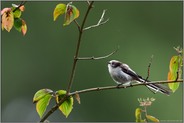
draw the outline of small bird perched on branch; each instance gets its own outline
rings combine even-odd
[[[112,60],[108,62],[108,69],[110,74],[112,78],[118,85],[118,86],[122,85],[126,86],[127,85],[131,85],[132,80],[133,81],[136,81],[140,83],[149,83],[150,81],[145,79],[140,76],[135,72],[126,64],[119,62],[121,61],[114,60]],[[156,93],[157,92],[164,93],[162,94],[170,95],[171,91],[169,88],[167,88],[164,86],[160,84],[149,84],[145,86],[149,87],[147,88],[150,89]]]

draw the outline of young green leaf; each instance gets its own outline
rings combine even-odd
[[[59,17],[57,16],[64,14],[66,10],[66,5],[64,4],[58,4],[55,8],[53,14],[54,21]]]
[[[68,25],[74,20],[79,17],[79,11],[75,6],[68,4],[66,10],[64,22],[63,26],[64,24],[64,26]]]
[[[67,117],[68,117],[68,116],[71,112],[73,108],[73,97],[72,96],[68,98],[59,106],[60,111]],[[65,96],[66,92],[65,90],[60,90],[56,92],[56,101],[58,104],[60,100]]]
[[[22,23],[22,19],[20,18],[15,18],[14,21],[14,25],[15,29],[19,31],[20,33],[21,31]]]
[[[47,107],[49,103],[51,98],[52,98],[53,91],[49,89],[42,89],[38,91],[37,91],[34,96],[33,101],[33,103],[36,103],[36,110],[40,117],[41,118],[46,110]]]
[[[2,21],[1,19],[2,27],[2,29],[6,29],[9,33],[12,28],[14,24],[14,18],[13,13],[11,9],[12,8],[4,8],[1,12]]]
[[[21,15],[22,13],[20,9],[16,9],[18,6],[17,7],[12,7],[12,11],[14,11],[13,14],[14,15],[14,18],[20,18]],[[13,5],[13,4],[12,4]],[[16,9],[16,10],[15,9]],[[15,10],[15,11],[14,10]]]
[[[50,101],[50,99],[53,97],[49,94],[46,94],[43,98],[38,101],[37,101],[36,105],[36,109],[40,117],[41,118],[46,110],[47,107]]]
[[[168,76],[168,80],[175,80],[181,78],[182,70],[181,72],[182,61],[182,57],[180,56],[173,56],[170,61],[169,69]],[[180,83],[168,83],[170,89],[174,92],[178,89]]]
[[[42,89],[38,91],[37,91],[34,96],[33,99],[33,103],[35,103],[39,101],[41,99],[45,97],[43,96],[46,96],[48,94],[52,95],[53,91],[49,89]]]
[[[136,122],[142,122],[141,114],[142,110],[140,108],[136,108],[135,112]]]
[[[152,121],[153,122],[158,122],[160,121],[156,118],[150,115],[146,115],[146,118]]]

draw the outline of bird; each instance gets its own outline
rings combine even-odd
[[[108,67],[109,73],[112,78],[118,85],[119,86],[123,85],[124,86],[126,87],[127,85],[131,85],[133,80],[134,81],[135,81],[139,83],[149,83],[150,81],[145,79],[139,75],[128,66],[128,65],[117,60],[112,60],[108,62]],[[163,94],[170,95],[171,91],[169,88],[167,88],[164,86],[160,84],[146,84],[145,86],[149,89],[154,92],[154,93],[159,92]]]

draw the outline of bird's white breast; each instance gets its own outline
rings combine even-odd
[[[110,63],[108,66],[109,72],[112,78],[116,83],[121,84],[130,83],[128,82],[132,81],[132,77],[124,72],[122,70],[120,67],[116,67],[116,68],[111,67]]]

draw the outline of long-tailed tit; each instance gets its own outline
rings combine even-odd
[[[120,62],[116,60],[112,60],[110,61],[109,61],[108,65],[108,69],[110,74],[112,78],[118,85],[118,86],[121,85],[130,85],[132,81],[136,81],[140,83],[146,83],[150,81],[148,80],[146,80],[137,74],[126,64]],[[170,95],[171,91],[167,88],[159,84],[147,84],[149,85],[145,85],[150,89],[153,90],[155,93],[158,92],[168,95]]]

